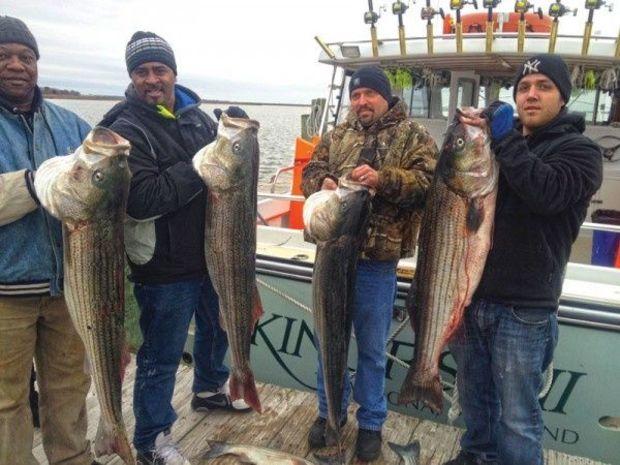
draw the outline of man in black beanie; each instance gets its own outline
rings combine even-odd
[[[33,188],[37,168],[48,158],[69,153],[79,147],[90,129],[87,123],[73,113],[45,100],[37,84],[39,51],[36,40],[24,22],[10,16],[0,16],[0,465],[30,465],[38,463],[32,452],[33,427],[28,395],[34,357],[37,370],[37,382],[41,396],[39,407],[42,439],[47,460],[51,465],[88,465],[93,463],[89,443],[86,438],[87,428],[86,398],[90,385],[90,378],[84,371],[85,353],[83,344],[71,320],[63,294],[62,236],[60,223],[41,208]]]
[[[369,223],[369,230],[357,268],[353,324],[357,340],[358,360],[353,397],[360,406],[356,414],[359,428],[356,443],[356,456],[363,461],[372,461],[379,457],[381,449],[381,430],[387,414],[387,401],[384,393],[386,363],[385,348],[392,316],[396,287],[396,266],[399,258],[413,256],[421,214],[432,177],[438,152],[435,143],[424,127],[409,118],[406,106],[399,98],[392,96],[390,83],[384,72],[378,67],[368,66],[359,69],[351,77],[349,88],[351,108],[347,121],[325,134],[315,149],[311,160],[303,171],[301,188],[306,197],[322,189],[336,189],[339,177],[347,176],[375,191]],[[308,436],[309,445],[313,448],[321,447],[330,442],[331,435],[326,427],[327,403],[320,358],[316,383],[319,403],[319,415],[312,426]],[[342,410],[345,415],[340,421],[344,426],[352,384],[346,382]]]
[[[206,187],[192,166],[192,158],[197,151],[215,140],[218,124],[200,109],[200,98],[191,90],[176,83],[177,69],[173,48],[156,33],[137,31],[127,43],[125,58],[131,82],[126,92],[126,99],[111,109],[101,122],[131,142],[129,164],[132,174],[127,210],[128,218],[125,229],[125,245],[135,296],[141,312],[140,321],[143,343],[137,354],[137,367],[133,406],[136,423],[133,442],[138,454],[138,465],[189,465],[172,439],[170,429],[178,416],[171,404],[177,368],[181,360],[191,318],[195,317],[193,409],[201,412],[218,408],[233,411],[249,411],[243,400],[231,400],[228,387],[229,372],[223,361],[229,344],[226,335],[220,326],[218,299],[207,272],[204,257],[204,242]],[[248,117],[239,107],[229,107],[226,113],[233,117]]]
[[[542,437],[544,425],[538,397],[544,384],[544,373],[551,363],[558,336],[557,310],[565,271],[572,245],[585,218],[590,200],[602,183],[602,156],[598,146],[582,134],[585,128],[584,117],[567,112],[566,106],[572,93],[568,68],[560,56],[544,54],[527,59],[519,69],[514,80],[514,97],[519,118],[514,121],[512,106],[497,101],[480,114],[472,112],[460,119],[465,123],[489,128],[494,152],[500,167],[500,174],[492,244],[481,280],[471,305],[466,309],[462,331],[449,345],[457,364],[457,384],[466,430],[461,440],[461,453],[445,465],[497,464],[502,465],[543,465]]]

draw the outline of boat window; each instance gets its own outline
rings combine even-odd
[[[570,111],[582,114],[588,123],[603,124],[608,121],[612,100],[610,94],[595,90],[575,89],[572,94],[568,107]]]

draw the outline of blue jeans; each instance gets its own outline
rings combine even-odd
[[[396,262],[359,260],[357,269],[353,326],[357,341],[358,353],[358,361],[354,384],[354,399],[359,405],[357,416],[359,428],[369,430],[380,431],[387,415],[387,402],[385,394],[386,345],[393,313],[393,308],[396,292]],[[319,417],[327,418],[327,402],[324,385],[322,364],[319,356],[317,376],[317,392],[319,403]],[[342,410],[346,414],[351,391],[350,379],[345,385]]]
[[[544,425],[538,396],[543,386],[543,372],[551,363],[558,336],[557,314],[546,308],[524,308],[492,303],[478,298],[466,309],[464,328],[450,344],[450,349],[457,363],[459,397],[466,429],[461,441],[461,449],[473,454],[484,461],[495,462],[501,465],[543,465],[542,437]]]
[[[177,416],[171,404],[174,389],[176,372],[182,356],[191,318],[195,317],[196,330],[193,352],[195,362],[193,392],[216,391],[228,379],[228,370],[223,363],[228,344],[225,332],[220,328],[218,299],[209,277],[166,284],[150,285],[135,283],[134,293],[141,312],[139,322],[144,341],[137,354],[137,368],[134,392],[134,414],[136,419],[134,445],[137,451],[143,453],[152,450],[155,439],[159,433],[170,428]]]

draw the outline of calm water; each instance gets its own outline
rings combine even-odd
[[[269,182],[278,167],[291,165],[293,161],[295,138],[301,133],[301,115],[310,111],[305,107],[291,107],[264,105],[243,105],[243,108],[250,117],[259,121],[261,126],[259,130],[259,140],[261,155],[259,178],[262,184]],[[92,125],[97,124],[108,110],[114,105],[117,101],[91,100],[71,100],[55,99],[51,101],[75,112]],[[200,107],[214,119],[212,110],[219,107],[225,109],[227,105],[204,104]]]

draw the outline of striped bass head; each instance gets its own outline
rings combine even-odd
[[[486,130],[479,127],[463,124],[456,118],[449,127],[441,151],[437,167],[437,175],[441,176],[446,185],[455,192],[467,198],[481,197],[492,191],[497,182],[498,176],[498,170],[494,155],[490,147],[490,138]]]
[[[321,190],[313,194],[306,199],[303,209],[303,218],[306,233],[316,241],[326,241],[336,239],[343,236],[360,236],[366,234],[365,227],[370,210],[371,192],[363,185],[340,177],[337,190]]]
[[[251,182],[258,174],[259,152],[257,134],[259,123],[254,120],[243,118],[230,118],[223,112],[219,121],[217,137],[215,141],[198,151],[193,159],[193,165],[195,170],[211,190],[222,191]]]
[[[104,127],[96,127],[89,133],[81,146],[71,155],[54,157],[47,160],[40,166],[35,175],[35,190],[42,205],[55,217],[68,224],[74,224],[94,221],[99,218],[106,219],[119,214],[124,215],[130,176],[127,160],[130,149],[129,142],[114,132]]]

